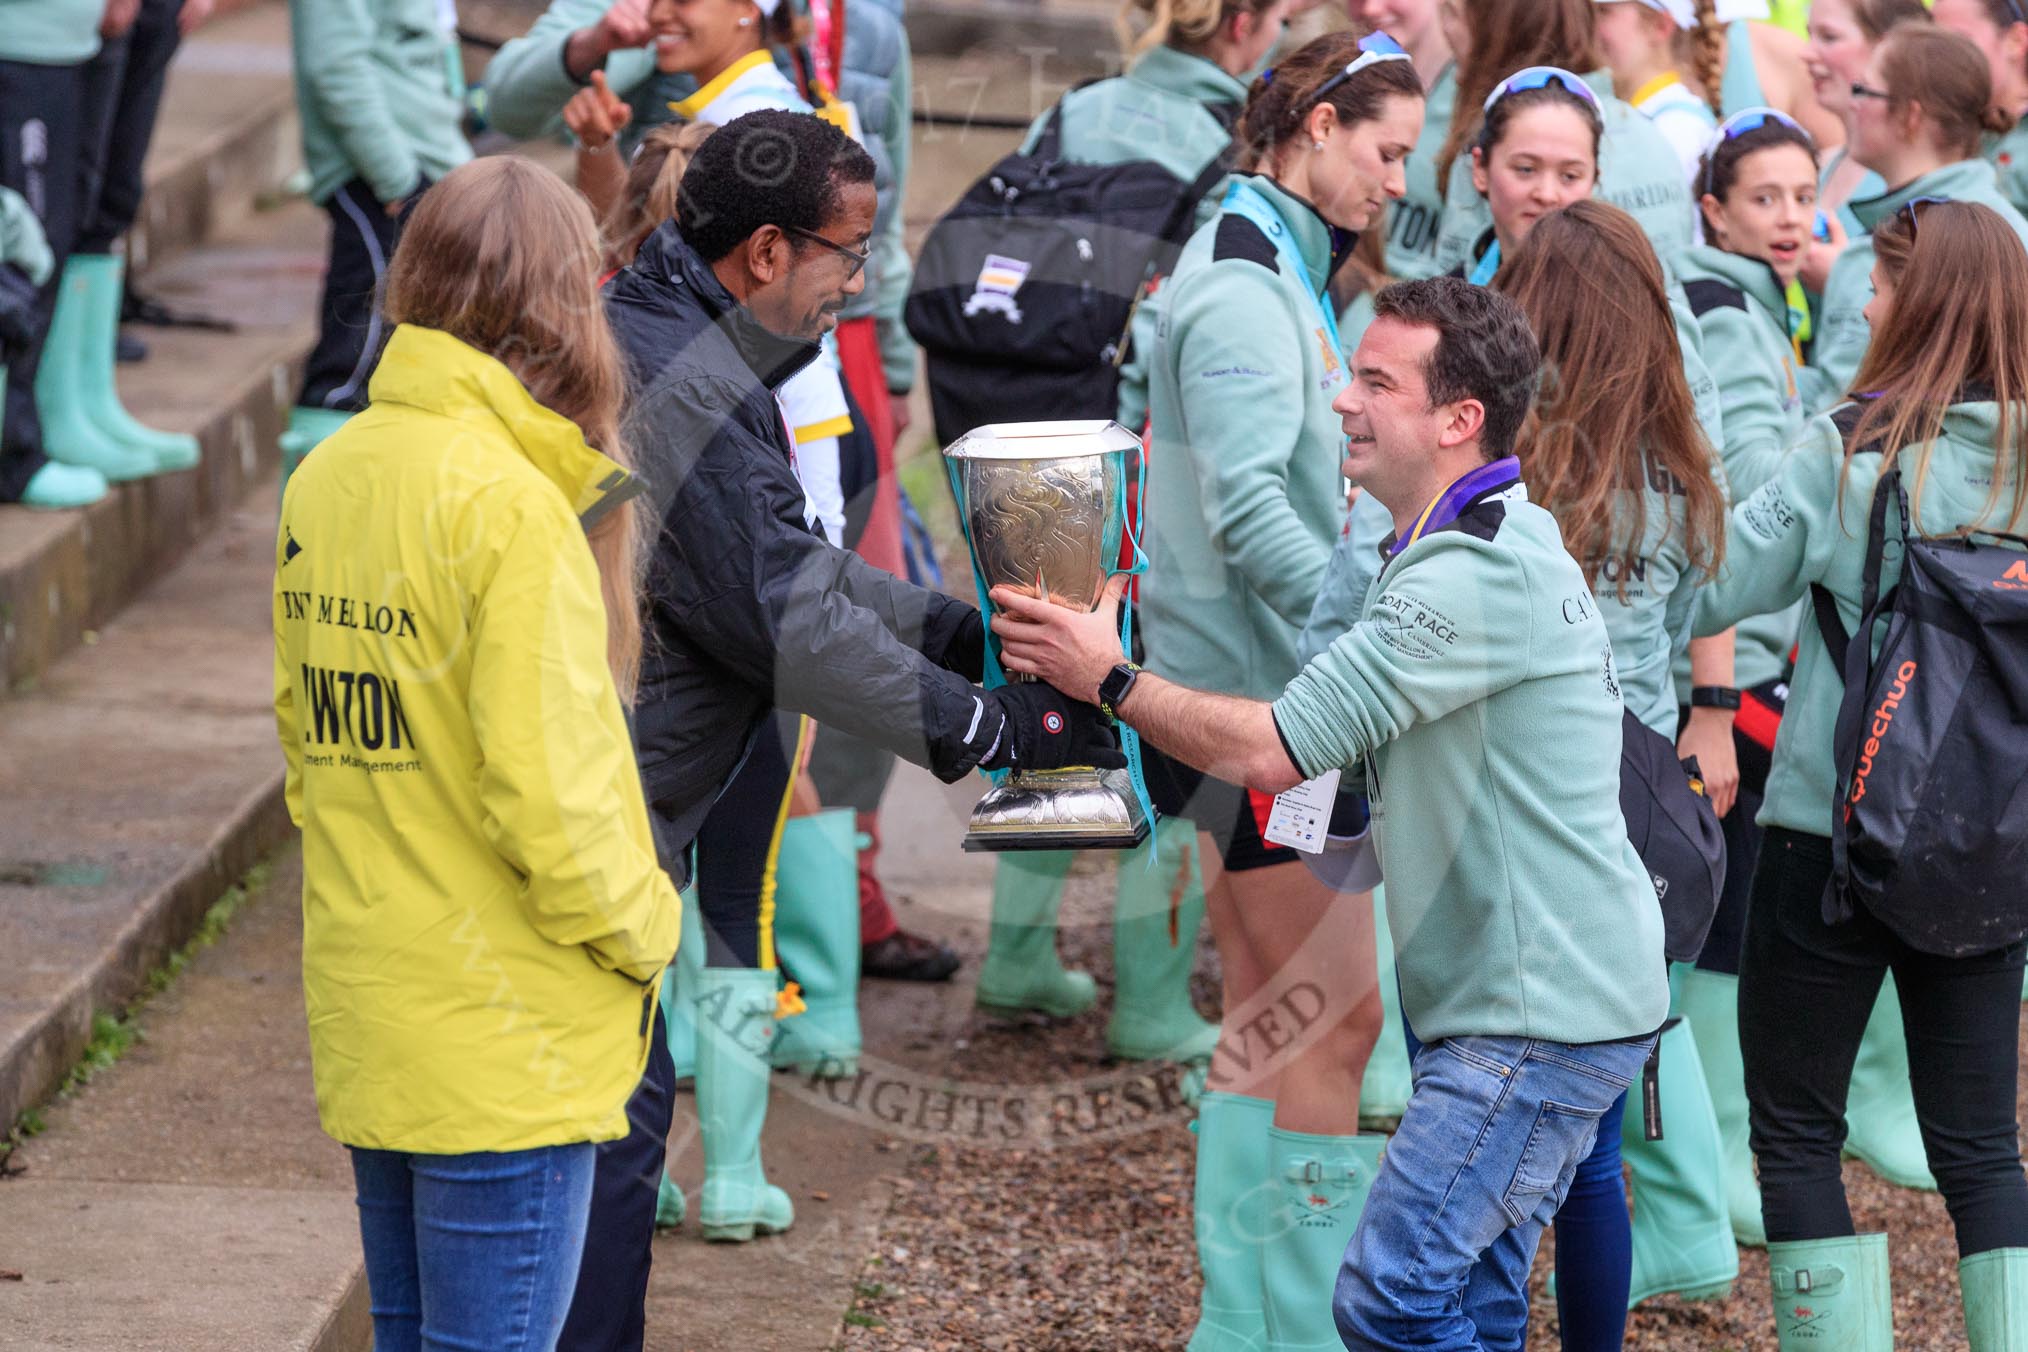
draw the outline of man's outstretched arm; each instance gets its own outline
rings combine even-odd
[[[1303,781],[1278,730],[1269,703],[1194,690],[1144,672],[1117,708],[1119,716],[1161,751],[1225,780],[1272,793],[1289,788]],[[1000,613],[992,623],[1001,639],[1003,661],[1008,670],[1039,676],[1073,698],[1096,704],[1100,682],[1121,659],[1117,611],[1125,577],[1114,577],[1095,611],[1083,615],[1002,586],[990,594]]]

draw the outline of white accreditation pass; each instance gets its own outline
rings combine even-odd
[[[1318,855],[1326,848],[1328,832],[1342,771],[1335,769],[1276,795],[1264,834],[1267,842]]]

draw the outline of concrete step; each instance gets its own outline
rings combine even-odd
[[[137,276],[159,268],[186,250],[226,233],[262,202],[273,199],[301,164],[300,125],[293,96],[287,6],[279,0],[263,0],[208,22],[180,46],[169,71],[161,114],[145,167],[147,190],[140,216],[128,238],[128,255]]]
[[[138,590],[165,572],[276,467],[278,437],[310,344],[323,263],[325,229],[321,213],[301,202],[244,219],[223,238],[186,253],[151,279],[151,289],[168,303],[232,314],[241,324],[236,334],[154,330],[147,362],[119,368],[118,379],[128,409],[154,426],[196,434],[204,453],[197,468],[122,485],[101,502],[80,512],[46,513],[0,504],[0,677],[8,690],[28,689],[55,662],[119,612]]]
[[[348,1157],[318,1129],[300,993],[300,859],[293,847],[274,862],[216,945],[197,955],[174,985],[150,1003],[137,1021],[140,1038],[122,1060],[46,1114],[46,1129],[7,1160],[0,1183],[0,1267],[20,1276],[0,1284],[0,1346],[15,1352],[63,1348],[238,1352],[366,1352],[370,1325]]]

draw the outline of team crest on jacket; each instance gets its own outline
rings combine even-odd
[[[1340,357],[1326,329],[1318,326],[1314,331],[1318,344],[1326,381],[1333,380],[1339,375],[1341,367]]]
[[[1016,300],[1016,294],[1033,268],[1029,262],[1006,256],[988,253],[975,284],[975,291],[963,306],[963,314],[969,318],[989,310],[1001,314],[1012,324],[1022,323],[1022,312]]]

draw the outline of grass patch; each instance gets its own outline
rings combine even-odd
[[[137,997],[118,1013],[102,1011],[94,1015],[91,1039],[49,1101],[53,1103],[68,1099],[125,1056],[144,1036],[137,1020],[148,1003],[172,985],[196,955],[211,947],[223,936],[235,916],[266,883],[273,868],[267,860],[256,865],[208,908],[191,939],[175,950],[148,974]],[[46,1121],[39,1106],[23,1110],[7,1135],[0,1139],[0,1173],[12,1152],[23,1142],[46,1131]]]

